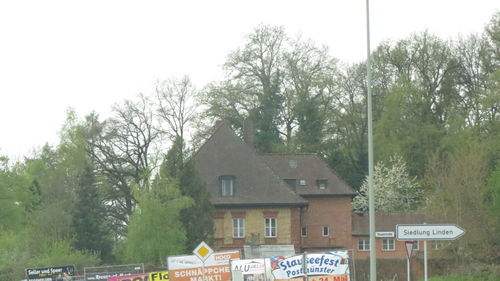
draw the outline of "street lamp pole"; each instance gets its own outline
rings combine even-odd
[[[373,168],[373,138],[372,115],[372,104],[371,81],[371,56],[370,41],[369,6],[369,0],[366,0],[366,11],[367,45],[367,64],[366,62],[367,70],[367,111],[368,133],[368,183],[369,193],[368,191],[369,211],[369,226],[370,264],[370,281],[376,281],[376,253],[375,230],[375,210],[374,197]]]

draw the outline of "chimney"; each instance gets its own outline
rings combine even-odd
[[[243,123],[243,139],[248,145],[252,146],[254,145],[254,141],[255,133],[254,128],[253,121],[248,118],[246,118]]]

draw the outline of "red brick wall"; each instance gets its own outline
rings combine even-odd
[[[334,247],[349,249],[352,244],[351,235],[352,231],[351,210],[351,197],[324,197],[322,198],[307,198],[309,205],[307,209],[303,214],[302,223],[302,227],[307,227],[307,237],[301,237],[302,245],[306,247]],[[329,227],[329,233],[328,237],[324,237],[322,232],[323,226]],[[313,251],[312,249],[304,248],[304,250]]]
[[[383,238],[376,238],[376,254],[377,258],[386,259],[392,259],[396,258],[403,259],[407,258],[405,242],[403,241],[398,241],[395,237],[389,239],[394,239],[395,245],[395,250],[389,251],[382,250],[383,246]],[[363,259],[369,257],[370,251],[360,251],[358,248],[358,241],[361,239],[365,239],[369,240],[369,236],[356,236],[358,237],[353,237],[353,241],[352,248],[354,250],[354,254],[356,259]],[[421,240],[419,243],[419,250],[413,252],[413,255],[417,255],[417,252],[423,252],[423,243]],[[430,243],[427,244],[428,250],[430,249]]]
[[[291,240],[295,247],[295,250],[298,254],[301,250],[301,239],[300,235],[301,221],[301,209],[299,208],[293,208],[291,211]]]

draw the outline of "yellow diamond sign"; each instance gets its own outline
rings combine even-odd
[[[202,247],[196,252],[202,257],[204,257],[208,255],[209,251],[206,247]]]
[[[205,261],[213,252],[213,251],[205,242],[201,242],[194,250],[193,252],[194,254],[195,255],[203,261]]]

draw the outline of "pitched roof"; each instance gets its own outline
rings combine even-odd
[[[398,212],[392,213],[376,213],[375,218],[375,225],[376,231],[391,231],[396,232],[396,224],[421,224],[425,222],[428,222],[425,215],[411,212],[402,213]],[[369,218],[368,214],[357,214],[355,212],[352,216],[352,235],[369,235]]]
[[[355,196],[357,193],[332,170],[320,157],[315,154],[306,154],[264,154],[260,156],[276,174],[281,178],[287,180],[295,180],[295,192],[303,196]],[[326,180],[326,186],[323,190],[318,187],[318,180]]]
[[[254,149],[240,139],[226,122],[220,122],[215,126],[215,131],[212,135],[197,152],[194,156],[196,167],[201,177],[206,183],[210,196],[210,200],[214,205],[218,206],[229,205],[227,206],[286,205],[307,205],[307,201],[303,198],[293,192],[264,162],[257,154]],[[219,177],[225,175],[230,175],[235,177],[234,189],[235,196],[231,197],[221,197],[220,192]]]

